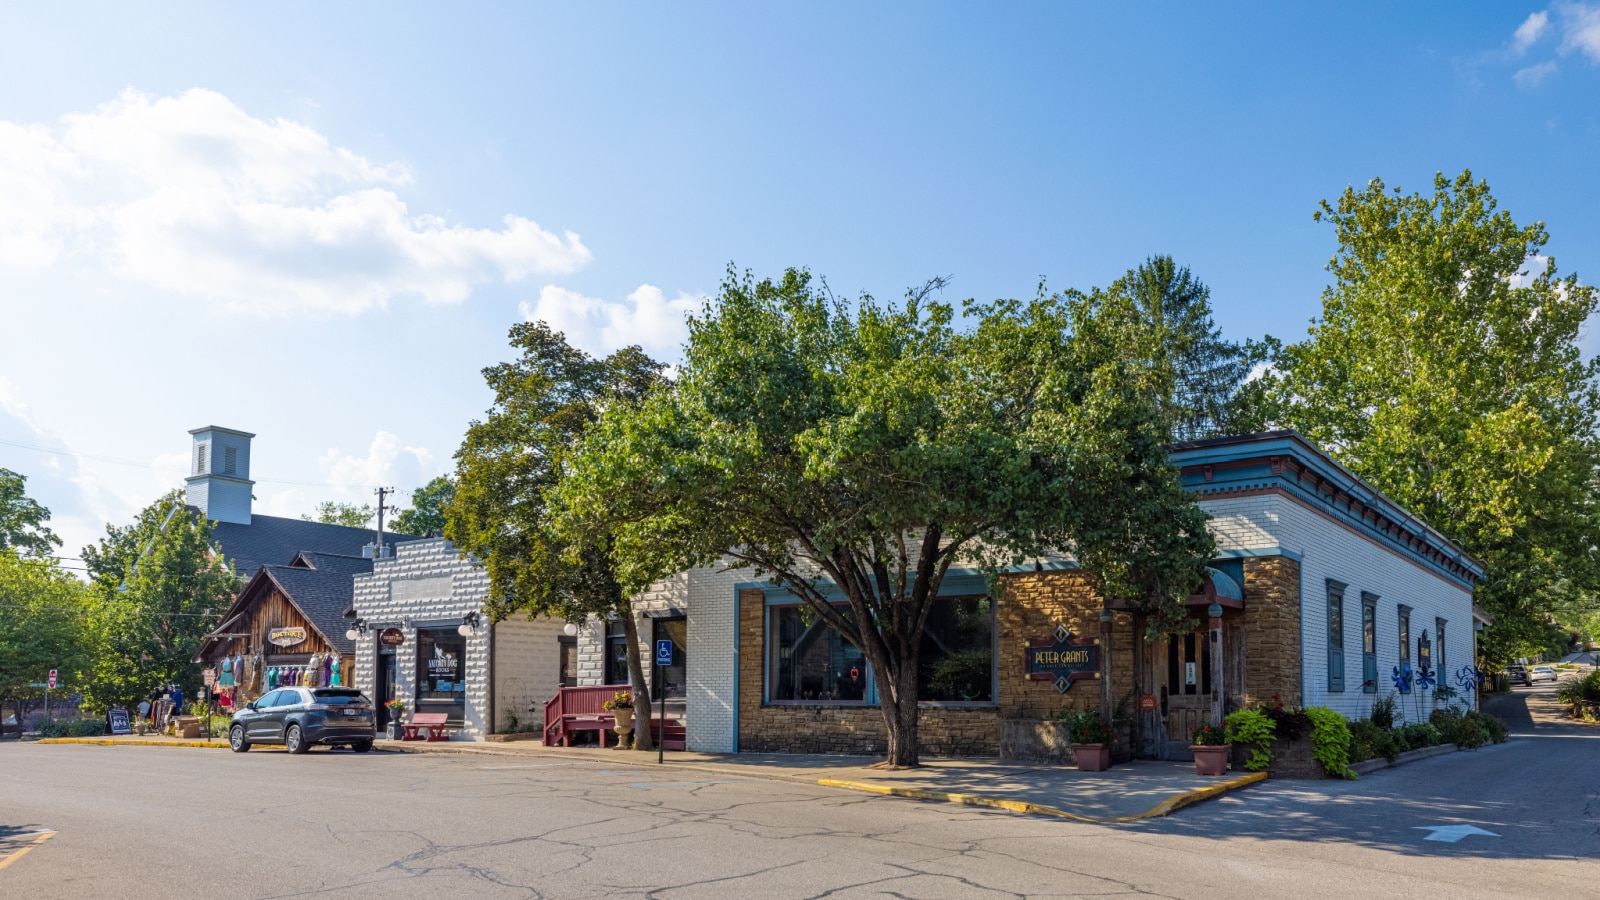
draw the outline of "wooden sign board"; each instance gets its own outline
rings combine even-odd
[[[1053,637],[1029,641],[1026,650],[1026,670],[1031,680],[1052,682],[1058,692],[1065,693],[1076,680],[1100,678],[1100,649],[1098,640],[1077,639],[1063,626],[1058,626]]]
[[[287,647],[301,643],[306,639],[307,633],[305,627],[294,626],[269,629],[267,641],[277,646]]]

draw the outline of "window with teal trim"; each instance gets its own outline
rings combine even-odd
[[[1343,633],[1344,625],[1344,596],[1347,585],[1329,578],[1326,583],[1327,595],[1327,682],[1329,692],[1341,692],[1345,690]]]
[[[1376,694],[1378,685],[1377,652],[1377,633],[1376,629],[1378,596],[1363,591],[1362,596],[1362,645],[1363,667],[1363,692]]]

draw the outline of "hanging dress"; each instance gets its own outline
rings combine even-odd
[[[332,686],[338,686],[342,685],[340,669],[340,661],[338,657],[334,656],[330,658],[331,667],[329,684]]]
[[[331,653],[323,655],[321,670],[320,682],[324,685],[332,686],[338,683],[333,680],[333,673],[336,669],[335,662],[336,656]]]
[[[232,688],[235,684],[235,680],[233,666],[233,659],[226,657],[222,661],[220,674],[218,678],[218,686],[225,688]]]

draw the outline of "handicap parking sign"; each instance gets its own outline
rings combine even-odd
[[[656,640],[656,664],[661,666],[670,667],[673,663],[673,642],[669,639]]]

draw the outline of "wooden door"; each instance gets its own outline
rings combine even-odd
[[[1188,745],[1193,730],[1211,720],[1213,697],[1212,647],[1204,629],[1180,635],[1169,635],[1165,648],[1153,654],[1152,664],[1161,707],[1157,721],[1160,731],[1155,742],[1155,748],[1162,759],[1178,760],[1193,759]]]

